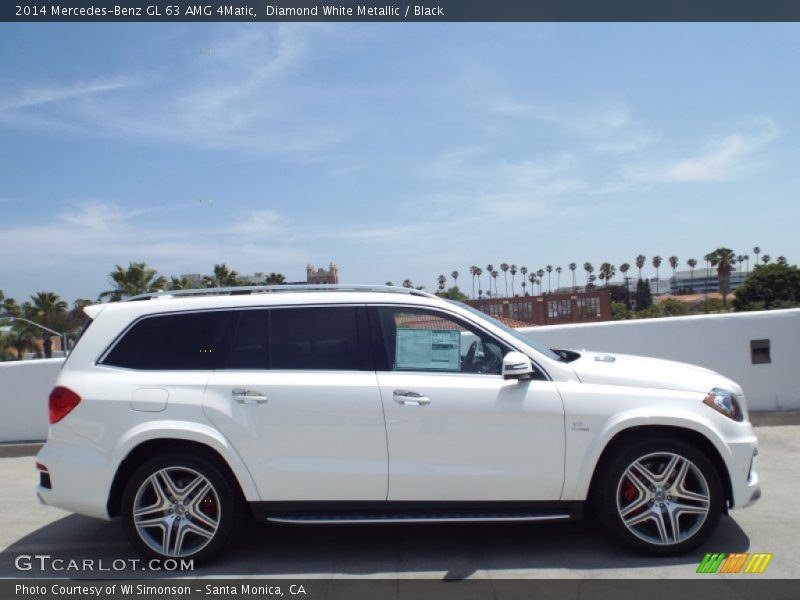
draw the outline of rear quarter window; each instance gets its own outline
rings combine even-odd
[[[186,313],[150,316],[137,321],[116,343],[100,363],[104,365],[143,370],[209,370],[214,368],[221,356],[225,332],[229,318],[229,312],[225,311]]]

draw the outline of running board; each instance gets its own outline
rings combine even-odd
[[[479,522],[497,523],[504,522],[531,522],[569,520],[574,515],[566,514],[496,514],[418,514],[358,515],[271,515],[265,518],[268,522],[305,525],[336,524],[379,524],[402,523],[446,523]]]

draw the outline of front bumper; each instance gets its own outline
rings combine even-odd
[[[745,508],[755,503],[761,496],[761,489],[759,483],[759,479],[756,469],[756,457],[758,453],[758,444],[756,436],[752,435],[729,443],[732,463],[729,472],[731,482],[732,502],[732,508]]]

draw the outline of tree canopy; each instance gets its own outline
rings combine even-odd
[[[735,291],[734,307],[739,311],[765,310],[772,309],[796,307],[800,306],[800,269],[795,265],[777,262],[756,266],[739,289]]]

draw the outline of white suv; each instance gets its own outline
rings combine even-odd
[[[38,496],[44,503],[102,519],[121,516],[132,544],[145,555],[205,559],[222,549],[248,509],[260,520],[294,524],[391,523],[458,521],[525,522],[579,518],[588,507],[615,538],[639,550],[662,555],[684,552],[706,541],[726,509],[751,505],[761,495],[753,462],[758,450],[740,386],[704,368],[649,358],[550,349],[470,307],[415,290],[360,286],[279,286],[160,293],[85,309],[91,320],[65,364],[50,398],[50,437],[38,456]]]

